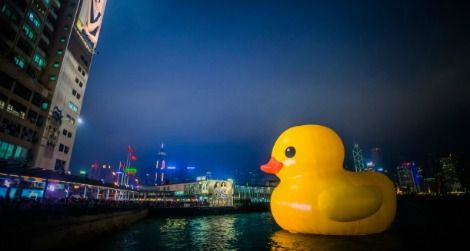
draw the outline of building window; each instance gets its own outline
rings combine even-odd
[[[76,96],[77,93],[75,89],[73,89],[72,92],[73,96]]]
[[[60,144],[58,150],[60,151],[58,152],[63,152],[64,150],[64,145],[62,144]]]
[[[46,63],[45,59],[38,53],[35,53],[33,57],[33,62],[42,69],[43,68],[45,67]]]
[[[32,41],[34,41],[36,37],[36,35],[34,31],[28,24],[24,23],[22,29],[24,33],[26,36],[27,37]]]
[[[26,87],[19,83],[16,83],[15,88],[13,92],[18,96],[29,102],[30,99],[33,92]]]
[[[50,81],[55,81],[56,80],[56,76],[54,75],[50,75],[49,78]]]
[[[57,51],[57,55],[63,55],[64,53],[65,52],[61,49],[60,49]]]
[[[78,107],[70,101],[68,103],[68,108],[75,112],[78,112]]]
[[[41,22],[38,17],[36,13],[34,11],[30,10],[29,9],[28,15],[27,13],[28,18],[35,27],[39,28],[41,26]]]
[[[83,87],[83,83],[81,81],[79,84],[79,87],[83,88],[81,87]]]
[[[46,99],[39,94],[38,93],[34,93],[33,98],[31,103],[37,107],[42,109],[47,111],[49,104]]]
[[[1,10],[1,13],[9,19],[15,23],[18,23],[18,15],[12,10],[10,6],[7,5],[7,3],[4,3]]]
[[[7,111],[12,114],[23,119],[25,119],[26,115],[26,112],[27,108],[23,105],[13,100],[10,100],[9,104],[7,106]]]
[[[43,110],[47,110],[48,108],[49,103],[47,102],[43,102],[41,105],[41,109]]]
[[[65,137],[67,134],[67,130],[65,129],[63,129],[62,133]]]
[[[70,132],[69,131],[67,135],[69,139],[70,138],[72,137],[72,133]]]
[[[70,147],[66,146],[64,148],[64,153],[67,154],[68,154],[69,150],[69,148]]]
[[[65,31],[68,31],[70,27],[67,25],[65,25],[64,28]]]
[[[0,140],[0,159],[11,159],[13,156],[13,159],[18,160],[26,159],[27,151],[27,149],[23,147],[5,142],[5,141]]]
[[[66,161],[58,159],[56,159],[56,161],[54,169],[55,171],[59,171],[64,172],[65,170]]]
[[[29,109],[27,117],[28,121],[32,123],[33,124],[35,124],[37,120],[38,116],[38,114],[32,110],[30,109]]]
[[[78,92],[76,96],[79,101],[81,97],[81,96]]]
[[[65,37],[61,37],[60,40],[60,42],[65,43],[66,39]]]
[[[47,4],[44,3],[44,5],[39,3],[40,0],[33,0],[32,3],[33,1],[32,5],[36,7],[36,8],[40,13],[41,14],[44,16],[46,15],[46,12]]]
[[[51,0],[43,0],[44,3],[47,7],[49,5],[50,1]]]
[[[19,68],[24,69],[25,67],[25,60],[20,56],[15,56],[14,59],[15,66],[16,64]]]
[[[79,64],[78,69],[78,71],[81,72],[82,70],[81,66]]]
[[[66,118],[65,120],[67,120],[65,121],[73,125],[75,125],[75,119],[69,115],[67,113]]]
[[[60,64],[60,63],[56,61],[53,65],[54,68],[59,68]]]

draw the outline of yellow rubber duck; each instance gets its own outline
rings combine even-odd
[[[267,173],[275,174],[280,178],[281,182],[274,190],[271,197],[271,211],[276,222],[284,229],[293,233],[301,233],[331,235],[364,235],[382,232],[390,226],[395,216],[396,210],[396,191],[392,182],[385,175],[375,172],[353,172],[343,169],[344,153],[344,146],[338,135],[332,130],[326,127],[318,125],[303,125],[290,128],[283,132],[275,143],[270,161],[266,164],[261,166],[261,170]]]

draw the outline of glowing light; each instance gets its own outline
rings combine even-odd
[[[81,170],[78,172],[82,175],[85,175],[86,173],[86,171],[85,170]]]
[[[78,124],[80,125],[84,123],[83,119],[80,117],[78,117],[77,120]]]
[[[174,170],[177,168],[174,166],[168,166],[167,169],[170,170]]]
[[[131,174],[135,174],[137,171],[138,170],[134,167],[126,167],[125,170],[126,173]]]
[[[188,170],[194,170],[197,168],[193,166],[189,166],[185,168]]]
[[[52,192],[55,191],[55,186],[52,184],[51,183],[48,187],[48,190]]]

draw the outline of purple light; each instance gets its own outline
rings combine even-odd
[[[52,192],[55,191],[55,186],[52,184],[51,183],[48,187],[48,190]]]

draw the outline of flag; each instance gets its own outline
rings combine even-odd
[[[130,153],[134,154],[134,150],[129,144],[128,149],[128,153]]]
[[[130,159],[132,161],[136,161],[137,159],[137,157],[133,154],[131,154]]]

